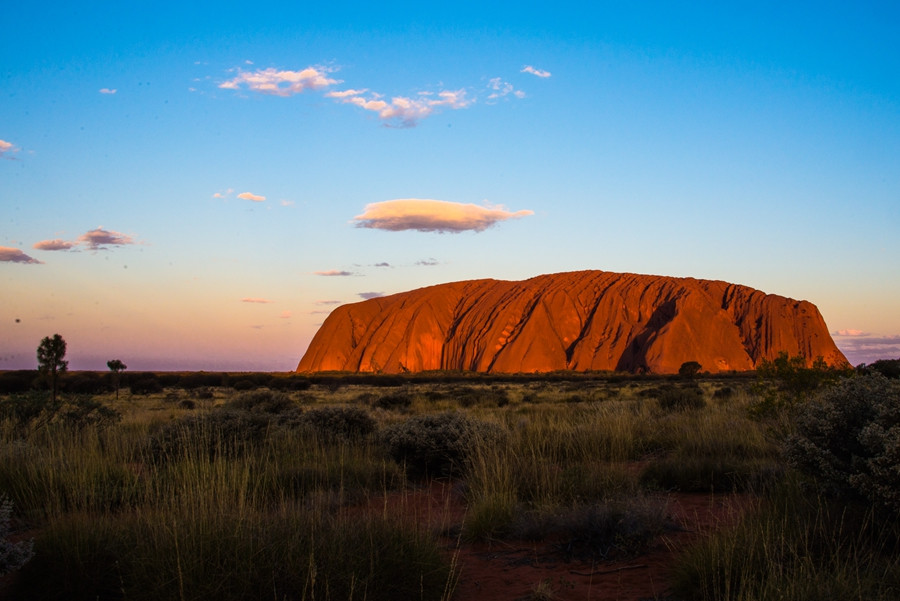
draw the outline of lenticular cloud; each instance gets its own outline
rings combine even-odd
[[[501,206],[489,207],[445,201],[424,199],[398,199],[368,204],[363,213],[354,218],[357,227],[397,231],[412,230],[424,232],[457,233],[465,231],[482,231],[502,221],[532,215],[533,211],[525,210],[510,212]]]

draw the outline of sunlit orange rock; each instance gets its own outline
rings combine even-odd
[[[720,281],[589,271],[543,275],[523,281],[477,280],[449,283],[340,306],[325,320],[299,364],[297,372],[338,371],[397,373],[430,370],[463,370],[510,373],[604,370],[674,374],[685,361],[698,361],[706,372],[754,369],[762,359],[774,359],[781,352],[805,357],[809,364],[818,357],[835,366],[848,366],[846,358],[836,347],[816,306],[806,301],[799,301]]]

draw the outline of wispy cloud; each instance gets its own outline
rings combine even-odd
[[[296,203],[295,202],[290,200],[280,200],[280,205],[284,207],[288,207],[292,206]]]
[[[10,157],[3,156],[8,153],[18,152],[19,149],[13,144],[10,142],[0,139],[0,158],[12,158]]]
[[[531,65],[527,65],[521,69],[521,73],[529,73],[534,75],[540,78],[547,78],[551,77],[551,73],[549,71],[537,69]]]
[[[241,298],[241,302],[246,303],[269,304],[273,303],[274,301],[267,299],[263,298],[249,297]]]
[[[367,204],[363,213],[354,218],[358,227],[395,231],[414,230],[424,232],[456,233],[464,231],[482,231],[502,221],[532,215],[534,211],[526,210],[511,212],[501,206],[489,207],[438,200],[422,199],[398,199]]]
[[[236,90],[244,88],[260,93],[285,97],[301,93],[308,90],[318,90],[341,82],[326,75],[332,70],[324,67],[315,67],[311,66],[298,71],[286,70],[279,70],[274,68],[260,69],[250,72],[239,70],[237,76],[220,84],[219,88]]]
[[[342,301],[336,300],[319,300],[314,302],[317,305],[334,305],[341,304]]]
[[[135,244],[134,239],[128,235],[113,231],[104,229],[100,226],[81,235],[76,242],[86,245],[90,250],[101,250],[108,246],[119,246]]]
[[[488,89],[492,91],[488,94],[488,101],[493,101],[507,96],[511,94],[517,98],[525,98],[525,93],[520,90],[515,90],[514,86],[510,83],[505,81],[498,77],[489,80]]]
[[[322,276],[335,277],[351,276],[355,275],[353,272],[341,270],[324,270],[322,271],[314,271],[314,275]]]
[[[292,316],[292,312],[289,310],[284,310],[279,317],[281,319],[290,319]]]
[[[371,93],[367,94],[367,90],[350,90],[330,92],[326,96],[333,98],[342,103],[354,105],[365,110],[377,113],[380,119],[388,126],[404,128],[415,127],[420,120],[432,114],[436,109],[445,108],[455,110],[469,107],[474,101],[468,98],[465,89],[457,90],[443,90],[436,94],[429,92],[420,92],[417,97],[397,96],[392,97],[389,102],[384,100],[381,94]]]
[[[832,333],[832,336],[847,337],[853,337],[868,336],[869,334],[861,330],[853,329],[841,329],[843,330],[838,330]]]
[[[900,358],[900,335],[875,335],[856,329],[842,329],[831,333],[836,337],[835,342],[851,364],[870,363],[880,359],[891,359]]]
[[[476,98],[470,95],[466,88],[452,89],[424,90],[402,95],[390,95],[377,92],[365,87],[352,87],[340,90],[332,87],[344,82],[331,76],[337,67],[310,66],[298,71],[271,68],[246,71],[238,67],[236,76],[219,84],[218,88],[236,90],[247,90],[259,93],[284,97],[311,91],[321,91],[324,96],[342,104],[351,105],[376,114],[385,126],[401,128],[415,127],[421,120],[441,110],[455,110],[468,108],[476,102]],[[522,99],[526,94],[514,88],[512,84],[498,77],[490,80],[487,92],[487,104],[492,104],[499,99],[511,95]],[[528,66],[521,70],[541,77],[549,77],[551,73]]]
[[[389,268],[391,267],[390,263],[384,262],[381,262],[374,264],[374,267],[378,267]]]
[[[31,264],[42,264],[43,262],[33,258],[28,255],[21,250],[13,247],[0,246],[0,262],[7,262]]]
[[[60,239],[55,239],[51,240],[45,240],[37,242],[33,246],[34,249],[49,251],[69,250],[78,246],[78,242],[71,241],[67,241]]]
[[[266,200],[266,197],[248,192],[244,192],[237,195],[238,198],[255,202],[262,202]]]
[[[384,292],[363,292],[358,294],[358,296],[366,300],[367,300],[384,296]]]
[[[233,188],[229,188],[223,192],[215,192],[212,196],[213,198],[222,199],[229,197],[233,192]]]
[[[117,93],[117,89],[112,88],[101,88],[99,91],[100,94],[111,95],[113,95]]]
[[[439,264],[439,262],[433,258],[429,258],[429,259],[420,260],[415,263],[416,265],[421,266],[435,266]]]

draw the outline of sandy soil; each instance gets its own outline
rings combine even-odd
[[[724,495],[668,493],[665,498],[673,527],[657,539],[646,554],[625,560],[595,563],[580,561],[567,561],[556,544],[549,542],[509,541],[469,544],[450,534],[443,538],[448,555],[456,563],[458,578],[453,599],[457,601],[616,601],[675,600],[671,593],[672,564],[679,551],[691,542],[737,520],[750,503],[750,498],[738,495]],[[459,486],[449,482],[435,482],[427,487],[371,499],[360,509],[394,515],[399,512],[438,532],[457,533],[465,517],[466,507]],[[0,601],[8,600],[8,585],[14,574],[0,579]]]

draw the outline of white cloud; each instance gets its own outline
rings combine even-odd
[[[551,73],[548,71],[537,69],[531,65],[527,65],[520,71],[523,73],[529,73],[534,75],[540,78],[547,78],[551,77]]]
[[[0,246],[0,262],[7,262],[31,264],[42,264],[43,262],[31,257],[19,249],[11,247]]]
[[[414,230],[424,232],[450,232],[455,233],[469,230],[480,232],[502,221],[532,215],[533,211],[525,210],[510,212],[501,206],[489,207],[438,200],[422,199],[399,199],[372,203],[366,206],[363,213],[354,218],[357,227],[380,229],[392,231]]]
[[[255,202],[262,202],[266,200],[266,196],[257,195],[250,192],[244,192],[237,195],[237,198],[248,200]]]
[[[318,90],[339,83],[339,80],[329,78],[326,74],[332,71],[328,68],[311,66],[299,71],[279,70],[273,68],[261,69],[250,72],[238,70],[238,75],[232,79],[220,84],[219,88],[239,90],[243,87],[259,93],[286,97],[309,90]]]
[[[105,88],[100,88],[99,93],[107,95],[113,95],[117,93],[117,89]]]

